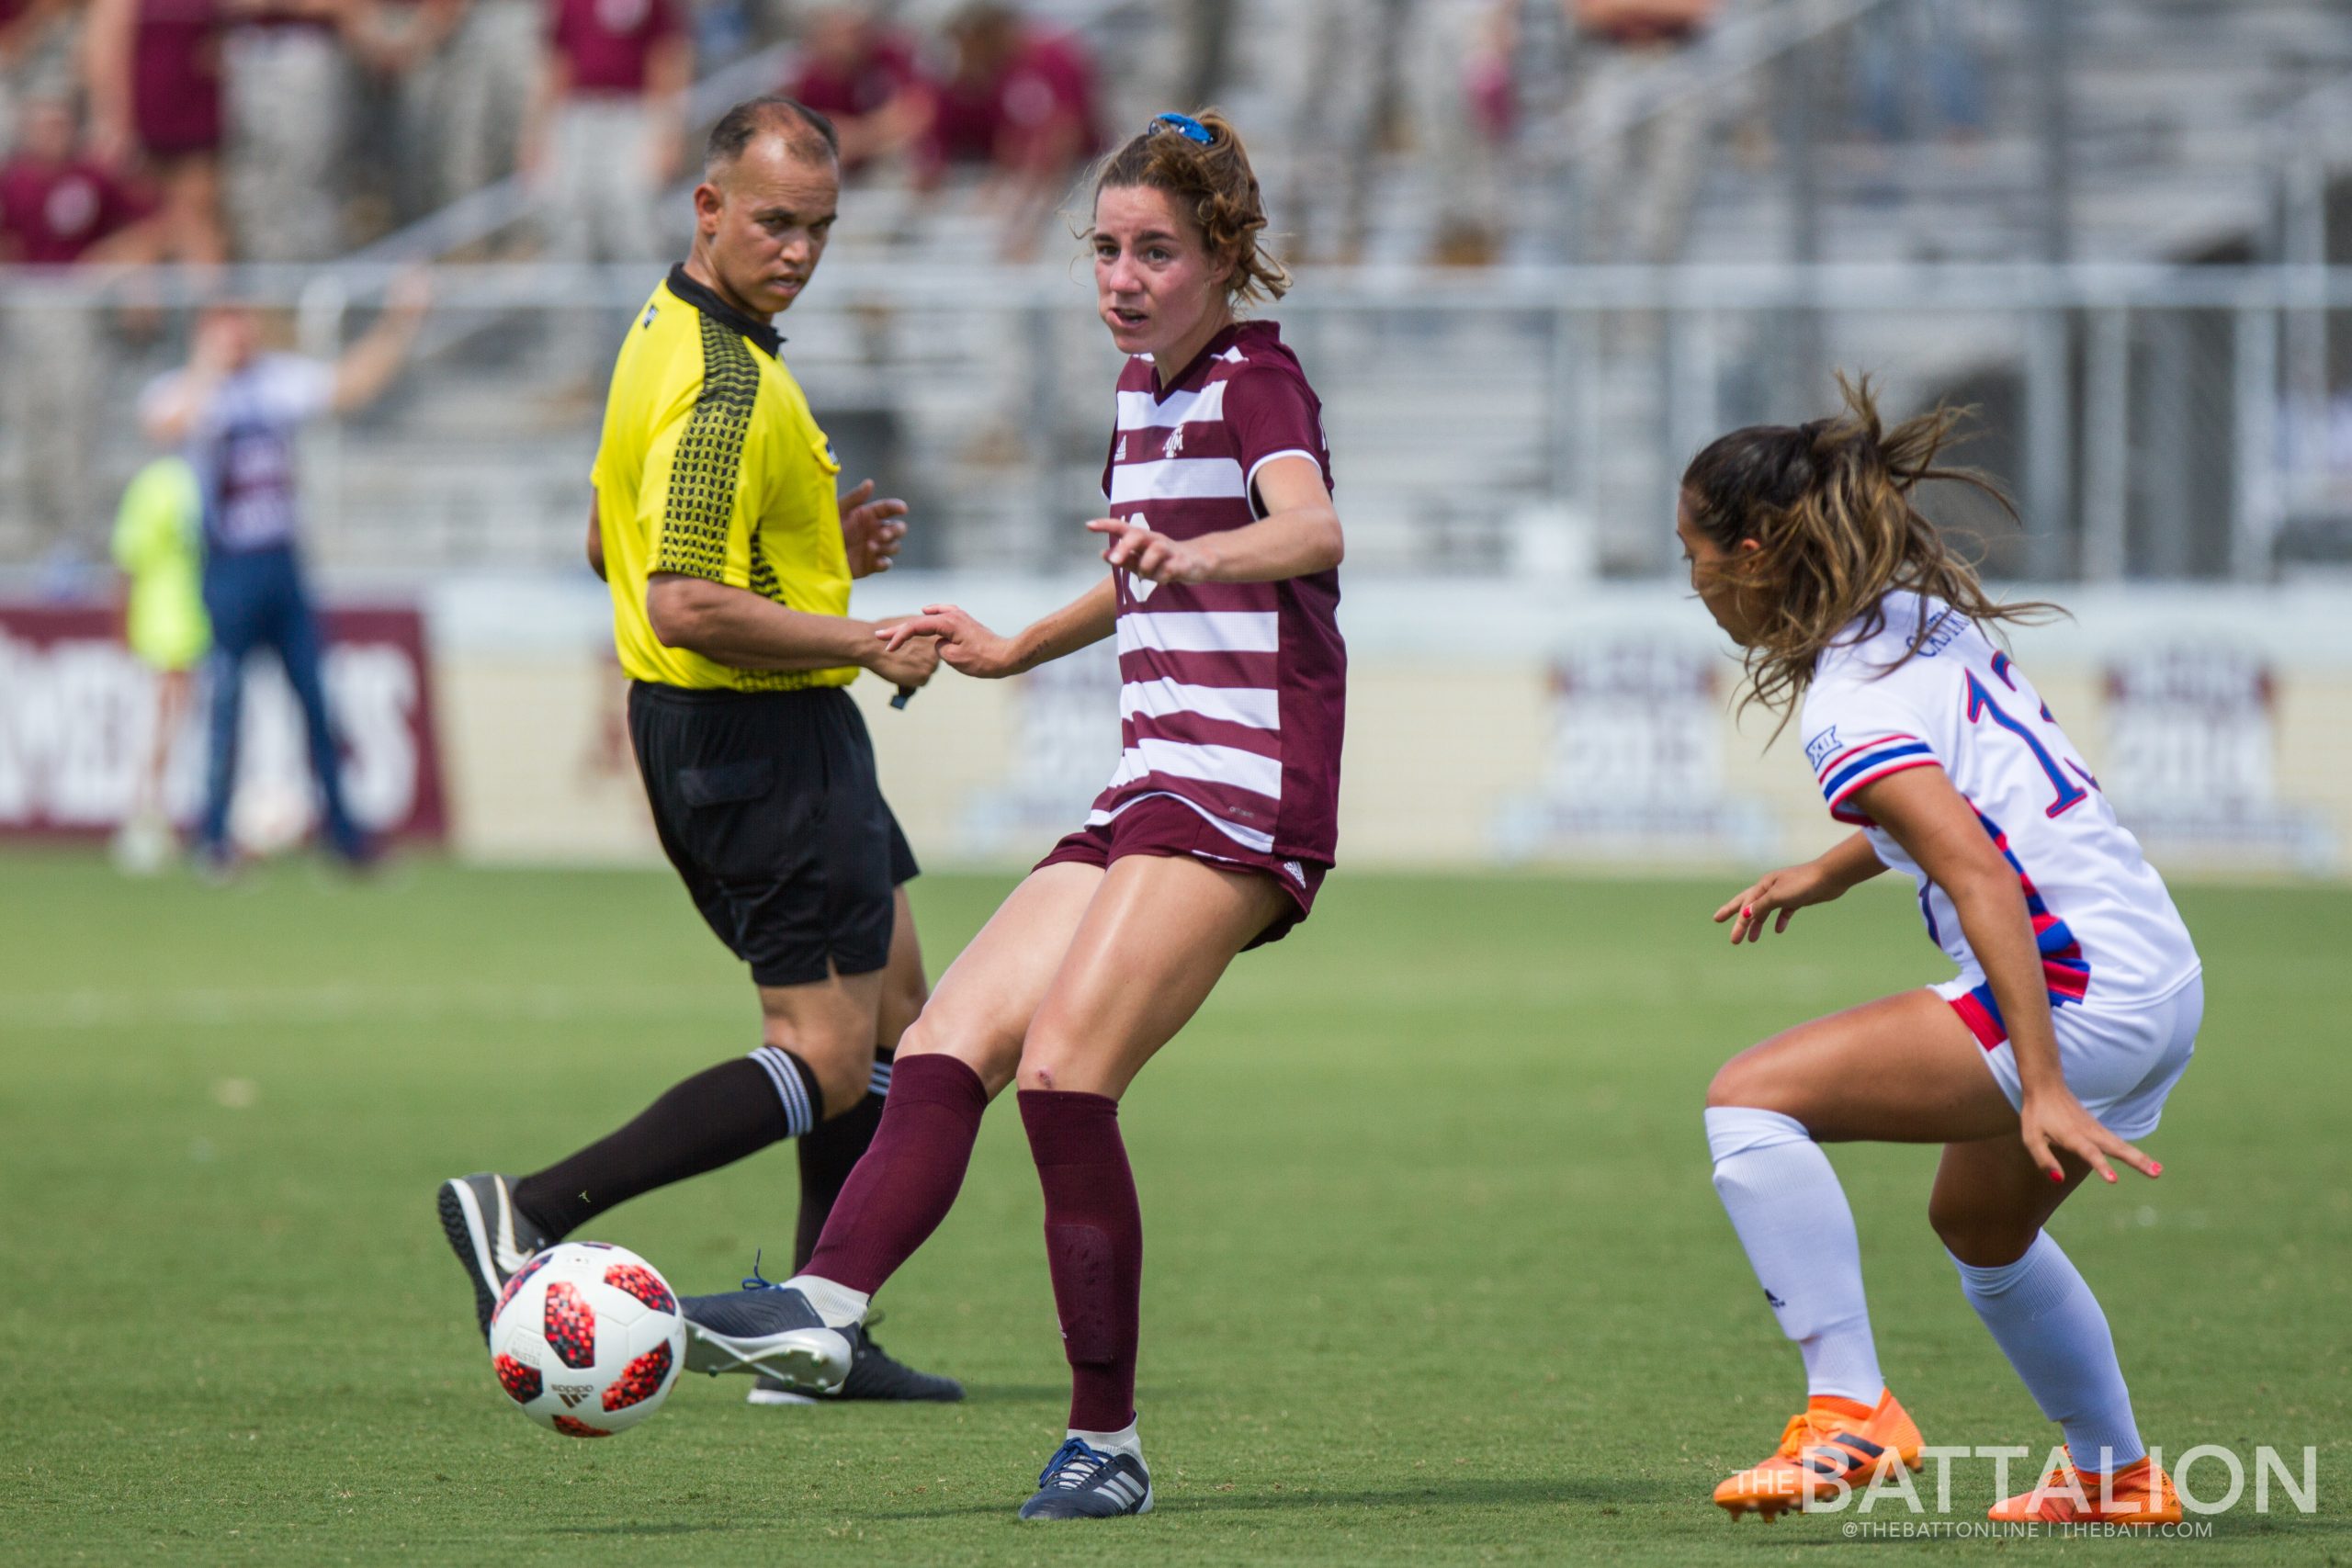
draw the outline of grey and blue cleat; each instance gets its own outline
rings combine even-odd
[[[1070,1437],[1056,1451],[1039,1475],[1039,1490],[1019,1511],[1019,1518],[1053,1520],[1139,1515],[1151,1510],[1154,1499],[1148,1472],[1137,1457],[1095,1449],[1080,1438]]]

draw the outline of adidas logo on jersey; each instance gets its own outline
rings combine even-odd
[[[1301,863],[1295,860],[1283,862],[1284,871],[1301,886],[1305,886],[1306,880]]]
[[[1163,449],[1163,457],[1174,458],[1182,454],[1184,443],[1184,426],[1179,425],[1172,429]]]
[[[650,328],[657,317],[659,307],[655,304],[649,304],[640,321],[640,329]]]
[[[1113,459],[1114,463],[1127,461],[1127,437],[1123,434],[1118,439],[1115,446]]]

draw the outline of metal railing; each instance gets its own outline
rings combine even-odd
[[[1276,312],[1321,390],[1357,570],[1424,572],[1529,570],[1638,575],[1667,570],[1674,485],[1688,455],[1724,428],[1826,412],[1833,367],[1877,373],[1891,414],[1945,400],[1981,404],[1988,437],[1976,458],[2018,495],[2028,531],[1994,539],[1994,570],[2042,581],[2271,576],[2352,550],[2352,365],[2330,374],[2352,319],[2352,268],[2007,266],[1316,270]],[[918,502],[931,563],[1054,566],[1073,558],[1098,498],[1110,384],[1117,367],[1076,265],[930,268],[847,261],[828,265],[808,299],[782,320],[788,359],[851,463]],[[413,369],[382,409],[320,429],[305,457],[311,536],[329,566],[435,570],[574,559],[608,354],[655,280],[640,268],[504,265],[435,268],[434,314]],[[285,310],[289,346],[329,356],[366,325],[395,268],[354,264],[330,268],[249,268],[204,278],[173,272],[0,271],[0,339],[17,390],[0,414],[0,561],[28,562],[67,541],[96,554],[105,506],[69,518],[33,515],[57,453],[24,414],[28,388],[55,404],[40,353],[96,353],[103,374],[85,397],[96,497],[107,498],[142,453],[130,413],[142,379],[177,361],[184,308],[222,290]],[[84,324],[78,339],[25,329],[69,318]]]

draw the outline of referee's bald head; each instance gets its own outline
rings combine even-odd
[[[821,165],[838,164],[839,136],[830,118],[790,96],[779,94],[762,96],[735,104],[714,126],[706,142],[705,180],[717,181],[762,137],[778,137],[789,155],[797,161]]]

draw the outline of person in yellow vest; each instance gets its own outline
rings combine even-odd
[[[630,324],[615,366],[593,479],[588,562],[608,584],[633,747],[660,840],[712,932],[747,966],[761,1006],[755,1047],[676,1083],[628,1124],[557,1162],[519,1177],[487,1170],[444,1182],[437,1201],[443,1229],[469,1280],[485,1336],[501,1292],[531,1257],[632,1197],[732,1162],[785,1139],[796,1139],[802,1179],[794,1265],[804,1260],[879,1122],[895,1044],[929,994],[906,886],[919,868],[879,786],[870,737],[847,687],[867,671],[909,694],[933,676],[938,658],[930,637],[882,640],[878,625],[849,615],[852,580],[887,569],[903,534],[904,502],[875,496],[871,479],[840,491],[840,462],[786,360],[775,318],[795,303],[818,266],[834,222],[839,191],[838,136],[825,117],[789,98],[767,96],[735,106],[710,131],[690,253],[653,290]],[[845,1380],[812,1394],[768,1379],[760,1355],[690,1339],[685,1370],[760,1373],[751,1403],[784,1406],[817,1400],[956,1401],[961,1384],[896,1361],[860,1329]],[[725,1315],[758,1338],[761,1306]]]
[[[147,464],[133,478],[120,501],[110,551],[126,578],[125,639],[133,653],[155,674],[152,733],[133,804],[114,840],[115,858],[124,870],[143,875],[158,871],[171,855],[175,839],[164,804],[164,780],[173,744],[185,724],[193,695],[193,671],[209,649],[211,637],[201,592],[201,497],[197,477],[185,458],[167,455]]]

